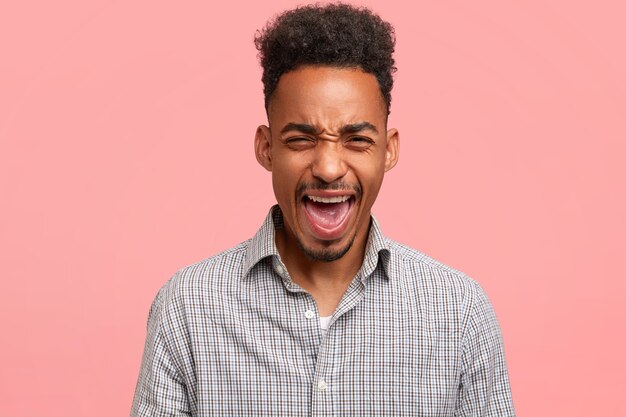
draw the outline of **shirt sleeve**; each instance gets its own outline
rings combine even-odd
[[[185,384],[176,367],[167,346],[166,340],[162,331],[162,307],[163,301],[163,288],[157,295],[150,309],[148,320],[147,336],[137,385],[131,411],[131,417],[175,417],[191,415]]]
[[[515,416],[504,353],[501,331],[492,307],[487,297],[479,286],[478,291],[471,307],[463,338],[462,367],[460,395],[456,413],[456,417],[478,417]]]

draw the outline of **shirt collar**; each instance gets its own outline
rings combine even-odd
[[[274,205],[270,210],[264,222],[261,227],[250,241],[247,250],[244,265],[244,276],[248,275],[254,266],[264,259],[270,257],[274,257],[281,258],[275,243],[275,232],[283,227],[283,220],[282,213],[278,205]],[[389,278],[389,263],[390,253],[388,240],[384,236],[376,219],[371,215],[371,222],[364,260],[362,265],[357,275],[362,279],[364,279],[373,273],[380,261],[386,277]]]

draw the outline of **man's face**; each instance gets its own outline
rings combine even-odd
[[[282,75],[270,103],[268,114],[270,127],[260,126],[257,130],[255,145],[257,158],[264,167],[272,172],[273,186],[276,198],[284,217],[285,231],[288,244],[295,243],[310,259],[330,261],[341,258],[351,247],[355,240],[364,244],[369,227],[370,211],[379,191],[385,173],[395,165],[398,155],[398,135],[395,129],[386,131],[386,108],[375,76],[358,69],[348,69],[320,66],[306,66]]]

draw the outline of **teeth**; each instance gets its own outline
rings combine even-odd
[[[310,196],[306,196],[311,200],[315,202],[322,203],[339,203],[347,201],[350,197],[351,196],[342,196],[326,197]]]

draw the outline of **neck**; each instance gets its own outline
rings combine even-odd
[[[351,248],[340,258],[332,261],[325,261],[314,259],[305,253],[298,243],[286,224],[284,228],[276,231],[276,244],[281,257],[293,281],[311,294],[316,299],[321,315],[332,314],[341,297],[350,284],[363,263],[369,230],[368,226],[357,232]]]

